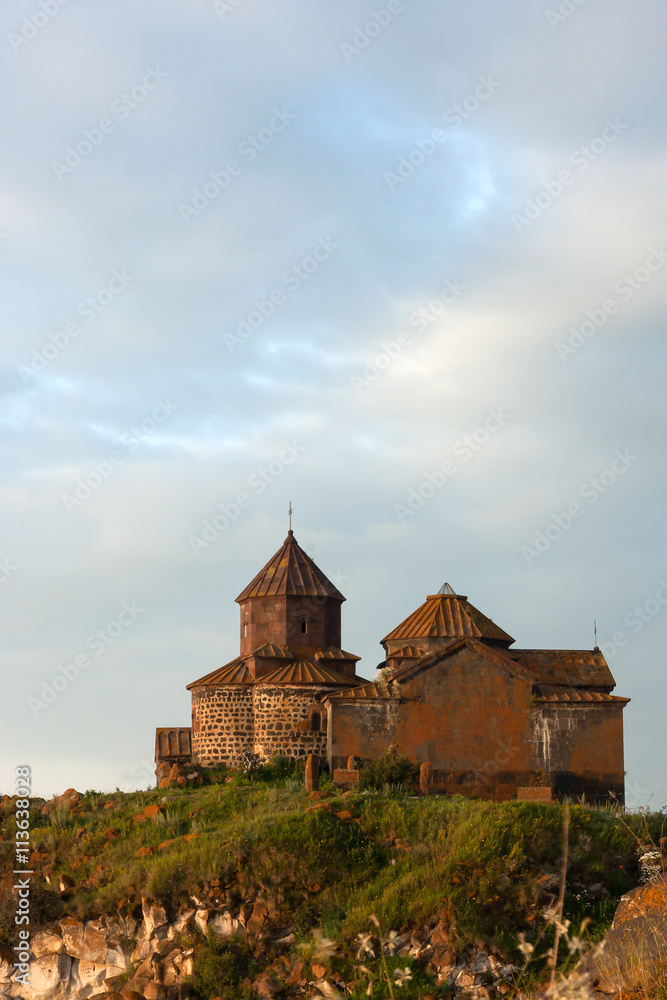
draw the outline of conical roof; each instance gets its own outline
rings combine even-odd
[[[345,601],[344,597],[299,545],[290,529],[283,545],[266,564],[236,599],[239,603],[249,598],[269,596],[304,596],[332,598],[339,601]]]
[[[512,637],[468,602],[467,597],[455,594],[447,584],[448,590],[435,595],[429,595],[423,604],[388,634],[382,641],[411,640],[430,638],[441,638],[446,639],[464,637],[481,639],[508,646],[515,641]]]

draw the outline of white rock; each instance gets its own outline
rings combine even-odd
[[[215,914],[208,920],[208,928],[218,935],[224,937],[232,937],[238,932],[240,924],[238,919],[232,917],[229,912]]]
[[[169,937],[172,938],[175,934],[179,934],[183,932],[194,915],[196,910],[192,909],[187,909],[179,912],[174,922],[170,928]]]
[[[65,946],[62,937],[53,930],[46,930],[36,933],[31,940],[31,951],[34,958],[39,958],[47,954],[62,954],[65,950]]]
[[[207,933],[207,928],[209,913],[209,909],[197,909],[194,917],[195,923],[204,935]]]
[[[83,987],[90,986],[101,986],[105,980],[121,974],[125,971],[124,968],[97,962],[89,962],[81,959],[78,964],[77,975],[80,982]]]
[[[142,899],[142,909],[147,938],[151,937],[157,928],[163,927],[168,923],[165,908],[144,899]]]
[[[72,961],[68,955],[64,954],[57,955],[46,955],[31,962],[30,975],[30,990],[39,996],[41,1000],[46,1000],[50,997],[55,996],[66,988],[69,983]]]

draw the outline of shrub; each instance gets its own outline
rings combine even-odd
[[[360,787],[382,791],[386,785],[407,789],[414,782],[418,780],[419,772],[418,766],[412,763],[406,756],[399,754],[395,748],[390,747],[382,757],[376,760],[366,761],[360,769]]]
[[[259,970],[248,945],[238,941],[223,941],[209,936],[205,944],[196,950],[193,976],[185,989],[185,995],[196,1000],[208,1000],[212,997],[224,996],[228,1000],[239,1000],[247,995],[243,983],[244,979],[253,977]]]

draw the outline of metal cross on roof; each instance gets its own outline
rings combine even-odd
[[[289,504],[289,508],[288,512],[289,516],[289,525],[290,531],[292,528],[292,513],[293,513],[291,501],[290,499]]]

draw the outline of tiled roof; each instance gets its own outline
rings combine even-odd
[[[315,659],[320,660],[326,659],[352,661],[358,661],[360,657],[335,647],[331,647],[325,649],[317,650],[314,654]]]
[[[545,684],[540,683],[537,687],[536,700],[541,702],[576,703],[582,702],[591,703],[599,702],[624,704],[628,703],[630,699],[612,695],[606,692],[592,691],[585,688],[569,687]]]
[[[481,640],[462,637],[445,641],[440,648],[426,653],[416,660],[412,660],[401,666],[395,673],[392,679],[401,683],[420,672],[429,668],[465,647],[472,649],[479,655],[495,664],[502,669],[532,685],[539,679],[522,664],[509,657],[510,651],[500,648],[490,646]]]
[[[295,659],[274,668],[254,679],[247,666],[247,657],[239,657],[186,686],[188,690],[200,686],[212,686],[232,684],[262,684],[266,683],[285,684],[313,684],[327,686],[343,686],[350,687],[356,680],[312,659]]]
[[[424,655],[424,650],[411,644],[408,644],[392,652],[388,658],[395,659],[400,659],[417,658]]]
[[[336,671],[311,660],[304,659],[295,661],[276,668],[266,674],[262,675],[255,680],[255,684],[301,684],[338,685],[351,686],[352,677],[340,674]]]
[[[251,674],[247,667],[245,658],[240,657],[202,677],[185,687],[189,690],[197,686],[228,684],[241,684],[252,683],[253,679]]]
[[[433,638],[433,637],[452,638],[465,637],[492,640],[509,645],[515,641],[512,637],[468,602],[466,596],[447,594],[429,595],[424,603],[386,636],[382,642],[406,639]]]
[[[328,698],[338,700],[347,699],[374,700],[391,698],[386,688],[382,689],[377,683],[367,683],[327,695]]]
[[[507,655],[538,676],[540,682],[562,686],[614,688],[615,682],[601,650],[529,650],[513,649],[507,651]]]
[[[250,652],[247,657],[251,656],[261,658],[288,659],[294,659],[294,654],[287,646],[279,646],[272,643],[267,643]]]
[[[299,545],[290,529],[283,545],[235,600],[241,602],[249,598],[268,596],[305,596],[333,598],[344,602],[344,597]]]

